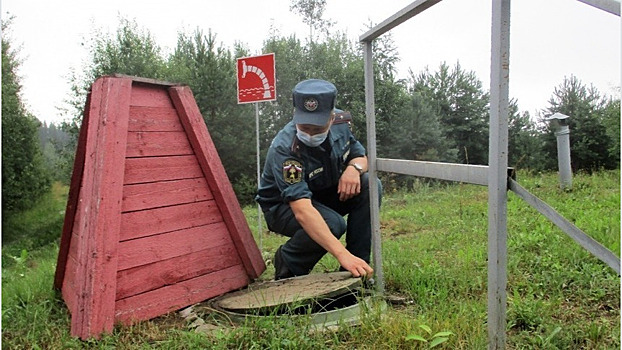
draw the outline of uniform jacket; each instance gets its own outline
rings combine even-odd
[[[356,140],[349,127],[348,123],[333,123],[326,140],[319,146],[314,148],[308,147],[298,140],[296,136],[296,125],[291,121],[275,137],[268,151],[256,199],[264,211],[276,204],[285,203],[303,198],[313,198],[313,193],[337,188],[340,176],[347,166],[351,159],[365,156],[365,150],[361,143]]]

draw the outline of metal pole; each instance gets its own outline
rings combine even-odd
[[[505,349],[506,307],[507,297],[506,293],[507,279],[507,202],[508,126],[509,86],[510,0],[492,0],[491,55],[490,134],[489,139],[488,226],[488,349]]]
[[[572,180],[571,157],[570,149],[569,128],[567,125],[562,125],[555,133],[557,140],[558,163],[560,186],[563,189],[570,189],[572,186]]]
[[[255,101],[255,107],[256,129],[256,150],[257,172],[257,186],[259,186],[261,177],[260,166],[260,152],[259,115],[259,103]],[[259,249],[263,254],[262,237],[262,212],[261,208],[259,204],[257,204],[257,220],[258,230],[257,232],[259,240]]]
[[[367,141],[368,164],[369,178],[370,200],[370,209],[372,232],[372,240],[373,260],[376,290],[380,295],[384,294],[384,276],[382,268],[381,238],[380,229],[379,204],[379,197],[377,181],[376,148],[375,111],[373,64],[373,58],[372,41],[363,42],[364,47],[365,101],[366,99]]]

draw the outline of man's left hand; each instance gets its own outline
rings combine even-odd
[[[360,186],[360,175],[358,171],[353,167],[347,166],[340,178],[338,187],[339,201],[345,201],[359,194],[361,189]]]

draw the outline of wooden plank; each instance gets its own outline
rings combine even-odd
[[[165,88],[159,85],[145,84],[138,82],[134,82],[132,90],[132,94],[130,104],[132,106],[164,107],[169,108],[173,108],[170,98],[167,93]]]
[[[74,258],[68,257],[66,264],[67,269],[66,276],[62,283],[61,288],[62,286],[61,292],[64,300],[69,311],[73,314],[77,312],[78,299],[78,295],[76,290],[75,281],[76,280],[75,275],[77,268],[77,264]]]
[[[130,108],[130,117],[128,127],[128,131],[183,131],[183,128],[180,122],[175,108],[153,107],[135,106]]]
[[[123,213],[121,217],[120,241],[122,241],[188,228],[210,224],[218,222],[222,222],[222,217],[214,200],[201,202],[184,204],[173,206],[133,212]]]
[[[174,83],[166,81],[159,80],[151,78],[140,77],[131,75],[116,73],[115,73],[110,76],[121,78],[126,78],[130,79],[135,83],[155,84],[167,86],[180,85],[179,83]]]
[[[248,285],[249,281],[242,264],[216,272],[204,275],[172,285],[116,301],[116,320],[123,324],[130,324],[137,321],[149,319],[202,301]]]
[[[87,129],[89,122],[90,103],[92,94],[90,92],[87,97],[75,155],[74,163],[65,214],[62,234],[61,237],[54,282],[54,289],[61,289],[65,275],[67,257],[71,243],[72,233],[76,217],[76,213],[79,203],[80,188],[82,181],[85,157],[87,137]]]
[[[190,228],[123,242],[119,243],[118,258],[118,271],[153,263],[157,261],[168,259],[199,251],[232,243],[224,223],[220,222],[214,224]]]
[[[125,167],[124,183],[129,184],[173,180],[190,178],[203,177],[203,173],[194,155],[188,155],[184,156],[151,157],[139,158],[126,158]]]
[[[72,336],[88,337],[88,329],[84,325],[85,321],[84,301],[81,296],[86,295],[88,286],[83,279],[76,281],[74,276],[85,276],[89,273],[86,261],[88,254],[88,233],[86,229],[90,227],[87,215],[82,214],[90,214],[90,203],[83,200],[77,200],[77,204],[72,230],[71,243],[68,253],[72,257],[72,251],[75,252],[76,266],[67,266],[71,269],[64,274],[70,278],[67,282],[73,282],[76,299],[72,302],[68,292],[66,302],[70,299],[71,307],[71,332]],[[86,194],[94,191],[92,179],[94,175],[94,155],[97,143],[97,134],[99,123],[102,100],[102,80],[96,80],[91,89],[91,98],[88,104],[89,110],[84,112],[87,117],[81,127],[81,134],[84,145],[84,153],[80,181],[80,199]],[[86,131],[82,135],[82,130]]]
[[[77,261],[78,259],[79,254],[78,249],[78,244],[72,244],[70,247],[68,254],[68,258],[72,258]],[[72,241],[77,243],[80,238],[80,237],[79,233],[75,232],[72,235]],[[70,272],[68,271],[67,270],[66,275],[66,276],[70,276]],[[74,274],[75,276],[75,271]]]
[[[184,132],[129,132],[127,135],[127,149],[126,153],[127,157],[163,156],[184,155],[189,155],[194,153]]]
[[[123,191],[123,196],[122,211],[126,212],[175,205],[204,201],[214,199],[204,178],[196,178],[194,179],[189,179],[149,183],[141,184],[125,185]]]
[[[100,100],[90,106],[88,132],[84,170],[80,200],[84,204],[78,225],[73,225],[79,236],[76,279],[78,299],[76,310],[72,315],[72,335],[85,339],[91,337],[99,337],[101,333],[112,331],[115,311],[114,307],[116,284],[117,260],[117,250],[120,221],[121,200],[123,181],[123,166],[124,162],[131,89],[131,80],[106,77],[97,80],[93,86],[92,95],[102,95]]]
[[[254,279],[258,277],[266,268],[263,259],[244,216],[215,147],[192,93],[188,87],[176,86],[169,88],[170,96],[178,112],[182,124],[203,171],[227,226],[249,276]]]
[[[202,275],[222,270],[235,265],[241,265],[241,262],[232,243],[217,247],[211,248],[169,259],[158,261],[148,265],[144,265],[117,272],[117,287],[116,296],[117,300],[172,284]]]

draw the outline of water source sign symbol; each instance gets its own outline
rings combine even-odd
[[[263,91],[264,89],[263,96],[265,98],[270,98],[271,96],[270,88],[269,84],[268,79],[263,71],[259,68],[255,66],[249,65],[246,64],[246,61],[242,61],[242,65],[243,69],[242,74],[242,78],[246,78],[246,73],[251,73],[255,74],[261,79],[263,86]]]

